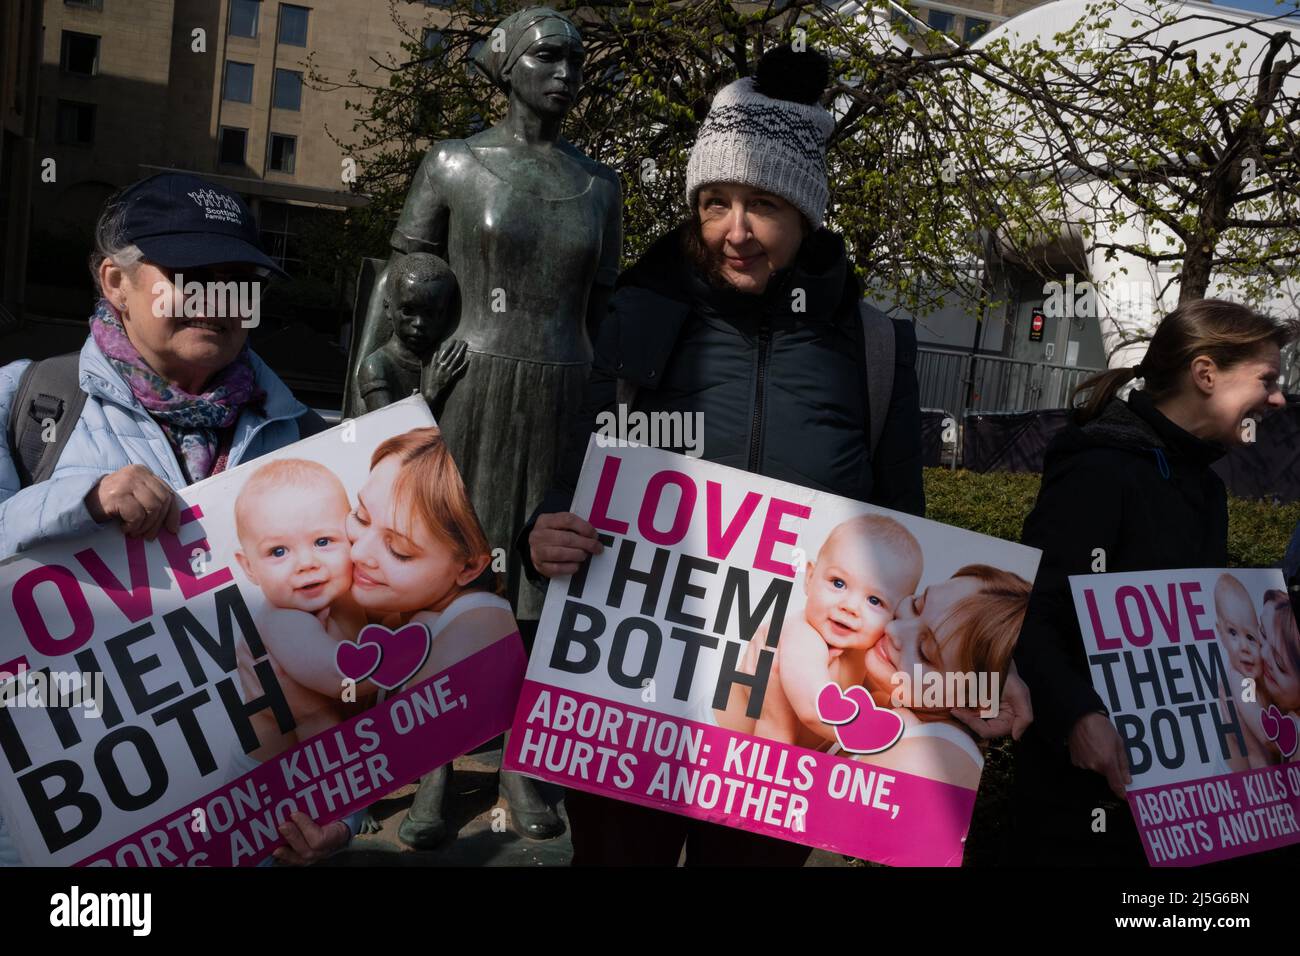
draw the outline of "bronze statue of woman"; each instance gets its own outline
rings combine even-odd
[[[465,371],[444,396],[439,422],[491,545],[506,553],[509,598],[521,622],[539,619],[543,596],[525,581],[510,544],[551,484],[566,410],[580,406],[592,357],[591,331],[603,313],[619,270],[622,236],[620,184],[615,171],[591,159],[560,136],[563,120],[579,94],[584,53],[580,34],[568,18],[548,7],[522,9],[503,20],[476,54],[477,65],[508,95],[508,113],[500,123],[467,139],[439,141],[424,156],[391,239],[394,254],[430,252],[447,260],[459,284],[460,319],[452,335],[467,344]],[[527,778],[501,774],[515,829],[536,839],[557,834],[563,827]],[[426,776],[404,827],[403,839],[414,845],[432,843],[442,832],[440,783]],[[378,328],[388,269],[374,289],[365,326]],[[382,344],[362,336],[362,355]]]

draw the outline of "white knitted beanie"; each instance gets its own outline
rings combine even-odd
[[[817,101],[816,64],[813,68],[812,91],[808,91],[808,71],[789,82],[790,93],[804,101],[782,97],[786,83],[768,78],[774,73],[788,72],[792,57],[800,66],[802,54],[791,54],[787,47],[763,57],[757,77],[744,77],[717,92],[688,159],[686,175],[687,200],[693,208],[700,187],[717,182],[746,184],[780,196],[798,208],[815,230],[823,224],[829,193],[826,169],[826,145],[835,123],[832,117]],[[820,84],[824,86],[826,69],[820,60]]]

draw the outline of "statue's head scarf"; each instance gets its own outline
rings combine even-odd
[[[580,34],[568,17],[549,7],[531,7],[515,12],[501,21],[475,55],[474,59],[479,68],[499,87],[506,87],[505,75],[524,52],[538,39],[548,36],[564,36],[581,43]]]

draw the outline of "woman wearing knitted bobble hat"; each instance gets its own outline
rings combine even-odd
[[[687,164],[688,219],[655,242],[641,260],[621,275],[596,341],[596,354],[582,409],[570,418],[554,486],[516,544],[533,580],[574,573],[601,546],[591,525],[568,510],[588,440],[601,413],[615,412],[621,390],[634,386],[633,412],[700,414],[703,426],[702,456],[708,460],[897,510],[923,515],[919,390],[914,370],[915,338],[911,325],[860,308],[861,292],[840,237],[823,226],[829,193],[825,157],[834,119],[818,103],[828,79],[827,61],[818,54],[783,47],[762,57],[756,76],[739,79],[716,94]],[[571,790],[566,798],[576,864],[677,864],[684,849],[687,864],[802,865],[809,848]],[[872,324],[885,327],[895,345],[879,347]],[[884,381],[883,395],[870,396],[872,382]]]

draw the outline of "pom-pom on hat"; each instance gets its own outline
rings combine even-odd
[[[756,76],[737,80],[717,92],[688,159],[686,177],[687,201],[694,207],[700,187],[717,182],[746,184],[780,196],[798,208],[815,230],[823,224],[829,193],[826,169],[826,146],[835,121],[819,103],[830,73],[824,56],[813,51],[795,51],[787,46],[773,49],[760,59]]]

